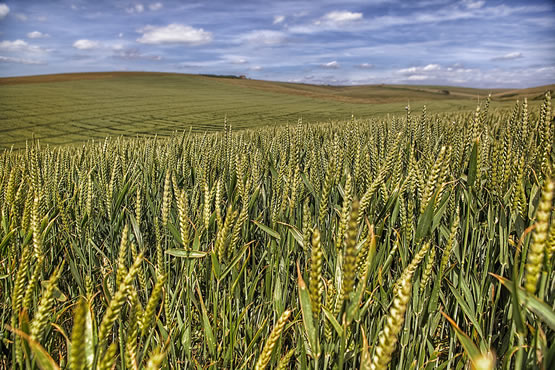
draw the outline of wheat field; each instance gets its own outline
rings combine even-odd
[[[379,85],[345,86],[328,86],[287,83],[216,76],[137,72],[111,72],[107,73],[86,73],[0,78],[0,150],[25,148],[27,142],[37,139],[44,145],[79,145],[84,141],[92,139],[102,141],[105,137],[169,136],[176,131],[191,130],[197,133],[221,131],[225,116],[236,130],[257,128],[261,126],[295,124],[300,117],[306,123],[348,119],[351,115],[368,118],[384,117],[388,115],[402,115],[407,102],[420,111],[425,103],[429,112],[446,112],[467,111],[475,108],[477,99],[492,92],[492,108],[510,108],[514,100],[528,98],[530,106],[539,107],[545,91],[555,89],[555,84],[525,89],[485,89],[439,86]]]
[[[71,146],[48,146],[30,142],[21,150],[4,150],[0,155],[0,321],[0,368],[132,369],[143,368],[204,369],[432,369],[555,368],[555,276],[553,269],[555,246],[553,150],[555,129],[549,91],[540,107],[532,109],[526,100],[515,103],[513,109],[490,109],[488,98],[472,112],[428,113],[426,109],[377,119],[354,118],[350,120],[235,130],[225,121],[215,133],[181,131],[164,138],[113,138]]]

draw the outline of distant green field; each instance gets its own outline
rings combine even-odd
[[[107,136],[166,135],[177,130],[210,131],[221,130],[225,116],[235,129],[267,125],[292,123],[302,118],[304,122],[327,121],[349,118],[352,114],[358,117],[369,117],[387,114],[403,114],[407,101],[416,112],[426,103],[429,112],[445,112],[474,109],[478,100],[488,94],[487,90],[441,87],[395,86],[371,86],[339,87],[281,83],[206,76],[156,73],[89,73],[0,79],[0,148],[21,147],[34,138],[48,144],[64,144],[77,143],[91,139],[101,139]],[[513,103],[522,91],[494,90],[493,108],[510,104],[502,102],[503,94],[510,95]],[[543,93],[543,89],[527,92],[532,100]]]

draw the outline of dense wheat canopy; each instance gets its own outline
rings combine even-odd
[[[52,147],[30,141],[21,150],[6,150],[0,154],[0,249],[1,319],[0,368],[119,368],[303,369],[464,368],[494,369],[494,365],[512,368],[554,368],[555,276],[553,269],[555,246],[553,148],[555,129],[549,92],[539,109],[523,100],[511,109],[490,109],[488,98],[474,112],[407,112],[378,119],[353,118],[349,120],[236,130],[226,122],[211,133],[181,131],[164,138],[109,138],[76,146]]]

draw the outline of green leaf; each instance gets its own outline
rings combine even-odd
[[[362,301],[363,294],[364,295],[370,273],[370,268],[374,259],[376,252],[376,240],[373,227],[369,225],[370,229],[368,237],[364,239],[364,243],[369,243],[368,249],[368,254],[365,262],[361,271],[362,276],[361,277],[356,290],[351,295],[350,299],[350,303],[347,308],[347,312],[346,319],[348,325],[353,319],[357,319]]]
[[[195,251],[199,251],[200,249],[200,235],[197,233],[195,233],[195,236],[193,241],[192,250]]]
[[[437,308],[438,304],[440,286],[441,286],[442,277],[439,273],[436,277],[429,300],[428,307],[428,312],[435,312]]]
[[[524,318],[520,306],[520,300],[517,293],[518,287],[516,283],[518,274],[518,264],[514,263],[513,266],[513,278],[512,289],[510,289],[513,302],[512,309],[513,307],[513,319],[515,322],[515,326],[519,334],[526,335],[526,328],[524,324]]]
[[[443,215],[447,207],[448,202],[450,193],[448,193],[441,199],[433,218],[433,220],[431,230],[434,231],[439,225],[443,217]]]
[[[28,231],[22,244],[21,247],[23,247],[27,245],[31,242],[33,234],[32,231]]]
[[[173,236],[178,242],[179,244],[183,245],[183,242],[181,238],[181,234],[180,233],[172,223],[168,222],[167,227]]]
[[[302,313],[303,321],[305,329],[311,348],[312,352],[316,358],[319,357],[319,348],[317,338],[317,333],[313,321],[312,309],[310,297],[308,289],[302,277],[300,270],[299,262],[297,260],[298,287],[300,304]]]
[[[108,286],[109,282],[108,281],[108,276],[110,275],[105,275],[102,280],[102,284],[103,292],[107,302],[110,302],[112,299],[111,292],[110,294],[110,289]]]
[[[418,240],[426,236],[430,230],[433,220],[435,204],[435,200],[437,196],[439,188],[430,199],[428,204],[423,214],[420,215],[416,232],[415,238]]]
[[[280,234],[274,230],[267,226],[262,224],[262,223],[253,220],[252,222],[262,230],[271,236],[277,239],[277,240],[281,240]]]
[[[249,196],[248,208],[247,208],[249,211],[256,202],[260,194],[261,188],[260,190],[260,186],[257,186],[256,190],[254,192],[251,196]]]
[[[250,243],[245,244],[241,249],[235,256],[229,264],[221,275],[220,280],[225,278],[232,270],[233,267],[238,263],[245,252],[252,242],[248,242]]]
[[[474,181],[475,183],[477,173],[478,147],[479,143],[478,139],[476,139],[473,145],[470,157],[468,168],[468,174],[467,179],[469,186],[474,186]]]
[[[58,217],[55,217],[46,224],[43,229],[42,234],[43,239],[46,239],[46,237],[52,228],[57,218]],[[46,218],[45,216],[45,220],[49,220]]]
[[[57,300],[61,302],[65,302],[67,299],[66,295],[62,292],[56,287],[54,287],[53,292],[53,297]],[[41,281],[41,284],[43,288],[47,288],[49,283],[49,281],[48,281],[44,280],[46,281]]]
[[[297,242],[303,249],[305,248],[304,243],[304,238],[300,231],[294,226],[293,225],[285,224],[289,227],[289,231],[294,238]]]
[[[89,304],[87,304],[85,327],[85,352],[84,354],[85,358],[86,368],[90,369],[93,368],[95,348],[94,345],[95,341],[93,331],[93,320],[91,312],[91,308]]]
[[[483,334],[482,329],[477,319],[474,314],[472,309],[468,305],[468,304],[460,294],[453,286],[449,284],[449,288],[450,288],[457,302],[463,311],[466,316],[472,323],[474,328],[478,333],[481,339],[483,339]]]
[[[122,187],[117,196],[116,201],[112,210],[112,219],[114,219],[117,212],[120,208],[126,195],[128,191],[130,186],[130,181],[126,182],[124,186]]]
[[[314,187],[307,177],[305,173],[301,173],[301,178],[303,182],[307,188],[310,193],[315,197],[316,197],[316,193]]]
[[[247,354],[250,353],[256,342],[262,333],[264,328],[265,328],[268,321],[268,318],[266,318],[259,327],[253,338],[247,347],[246,351],[243,353]],[[248,357],[243,363],[241,367],[240,365],[238,368],[243,369],[247,368],[246,364],[249,359]],[[250,357],[254,356],[254,352],[248,356]]]
[[[343,335],[343,330],[341,326],[337,320],[335,318],[331,312],[329,312],[329,310],[323,306],[322,305],[322,310],[324,313],[326,317],[330,322],[336,331],[339,337],[342,337]]]
[[[515,290],[516,294],[520,300],[521,304],[538,316],[539,318],[553,330],[555,330],[555,313],[552,308],[543,301],[519,287],[515,288],[514,282],[495,274],[489,273],[496,278],[508,289],[512,292],[512,290]]]
[[[133,233],[137,242],[139,250],[143,250],[143,243],[142,234],[140,230],[140,227],[134,215],[130,214],[129,215],[129,220],[132,227]]]
[[[22,331],[14,328],[9,327],[7,328],[25,340],[28,344],[31,351],[38,366],[42,370],[56,370],[60,368],[56,362],[52,358],[44,348],[41,344],[32,339],[29,335]]]
[[[460,329],[453,319],[452,319],[447,315],[443,312],[441,313],[449,322],[452,326],[459,341],[463,347],[465,351],[473,363],[481,356],[481,352],[471,339]]]
[[[221,275],[221,270],[220,263],[219,263],[217,255],[215,251],[212,251],[210,254],[212,270],[214,275],[217,281],[218,280],[219,282]]]
[[[15,232],[17,230],[15,229],[11,231],[3,238],[2,242],[0,242],[0,251],[7,245],[10,239]]]
[[[398,190],[395,190],[389,197],[385,205],[382,209],[376,220],[383,220],[384,223],[387,218],[388,218],[388,213],[396,204],[398,196]]]
[[[177,257],[193,259],[204,258],[207,254],[207,252],[197,251],[193,251],[195,250],[188,251],[184,249],[175,248],[173,249],[169,249],[164,252],[167,254]]]
[[[197,283],[196,289],[198,294],[201,307],[202,314],[203,320],[203,326],[206,342],[211,355],[215,361],[216,358],[216,346],[213,332],[208,315],[204,302],[202,295],[198,286],[198,281]]]
[[[6,234],[8,233],[9,226],[8,221],[8,217],[2,217],[1,222],[2,227],[5,235]]]

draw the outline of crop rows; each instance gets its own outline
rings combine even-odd
[[[220,132],[201,134],[187,131],[164,138],[112,138],[75,147],[46,147],[37,143],[18,151],[4,151],[0,157],[0,274],[1,368],[122,368],[302,369],[463,368],[553,368],[555,361],[555,302],[553,194],[554,126],[549,92],[538,112],[529,110],[526,100],[509,109],[488,113],[489,99],[474,112],[431,115],[424,111],[381,120],[353,119],[349,121],[234,131],[226,122]]]
[[[66,81],[43,83],[0,84],[0,149],[24,148],[26,142],[36,138],[44,144],[77,144],[89,139],[102,140],[108,136],[122,136],[131,137],[154,134],[168,136],[174,131],[192,128],[193,131],[212,132],[221,130],[221,124],[226,115],[236,129],[289,123],[294,124],[300,116],[306,122],[314,122],[348,118],[352,114],[368,117],[390,113],[402,113],[405,94],[418,100],[435,95],[393,88],[391,95],[399,94],[396,101],[392,96],[384,100],[387,104],[363,104],[354,97],[343,97],[344,101],[333,100],[333,96],[304,96],[291,93],[292,86],[285,87],[278,83],[263,83],[255,81],[240,81],[243,85],[228,79],[181,75],[168,75],[164,76],[143,74],[135,76],[120,75],[112,78]],[[435,111],[472,110],[475,104],[469,97],[447,97],[439,95],[438,101],[431,101],[428,108]],[[306,90],[316,89],[315,86],[305,85]],[[334,92],[333,87],[324,91]],[[494,102],[500,106],[506,103]],[[298,90],[303,86],[294,85]]]

